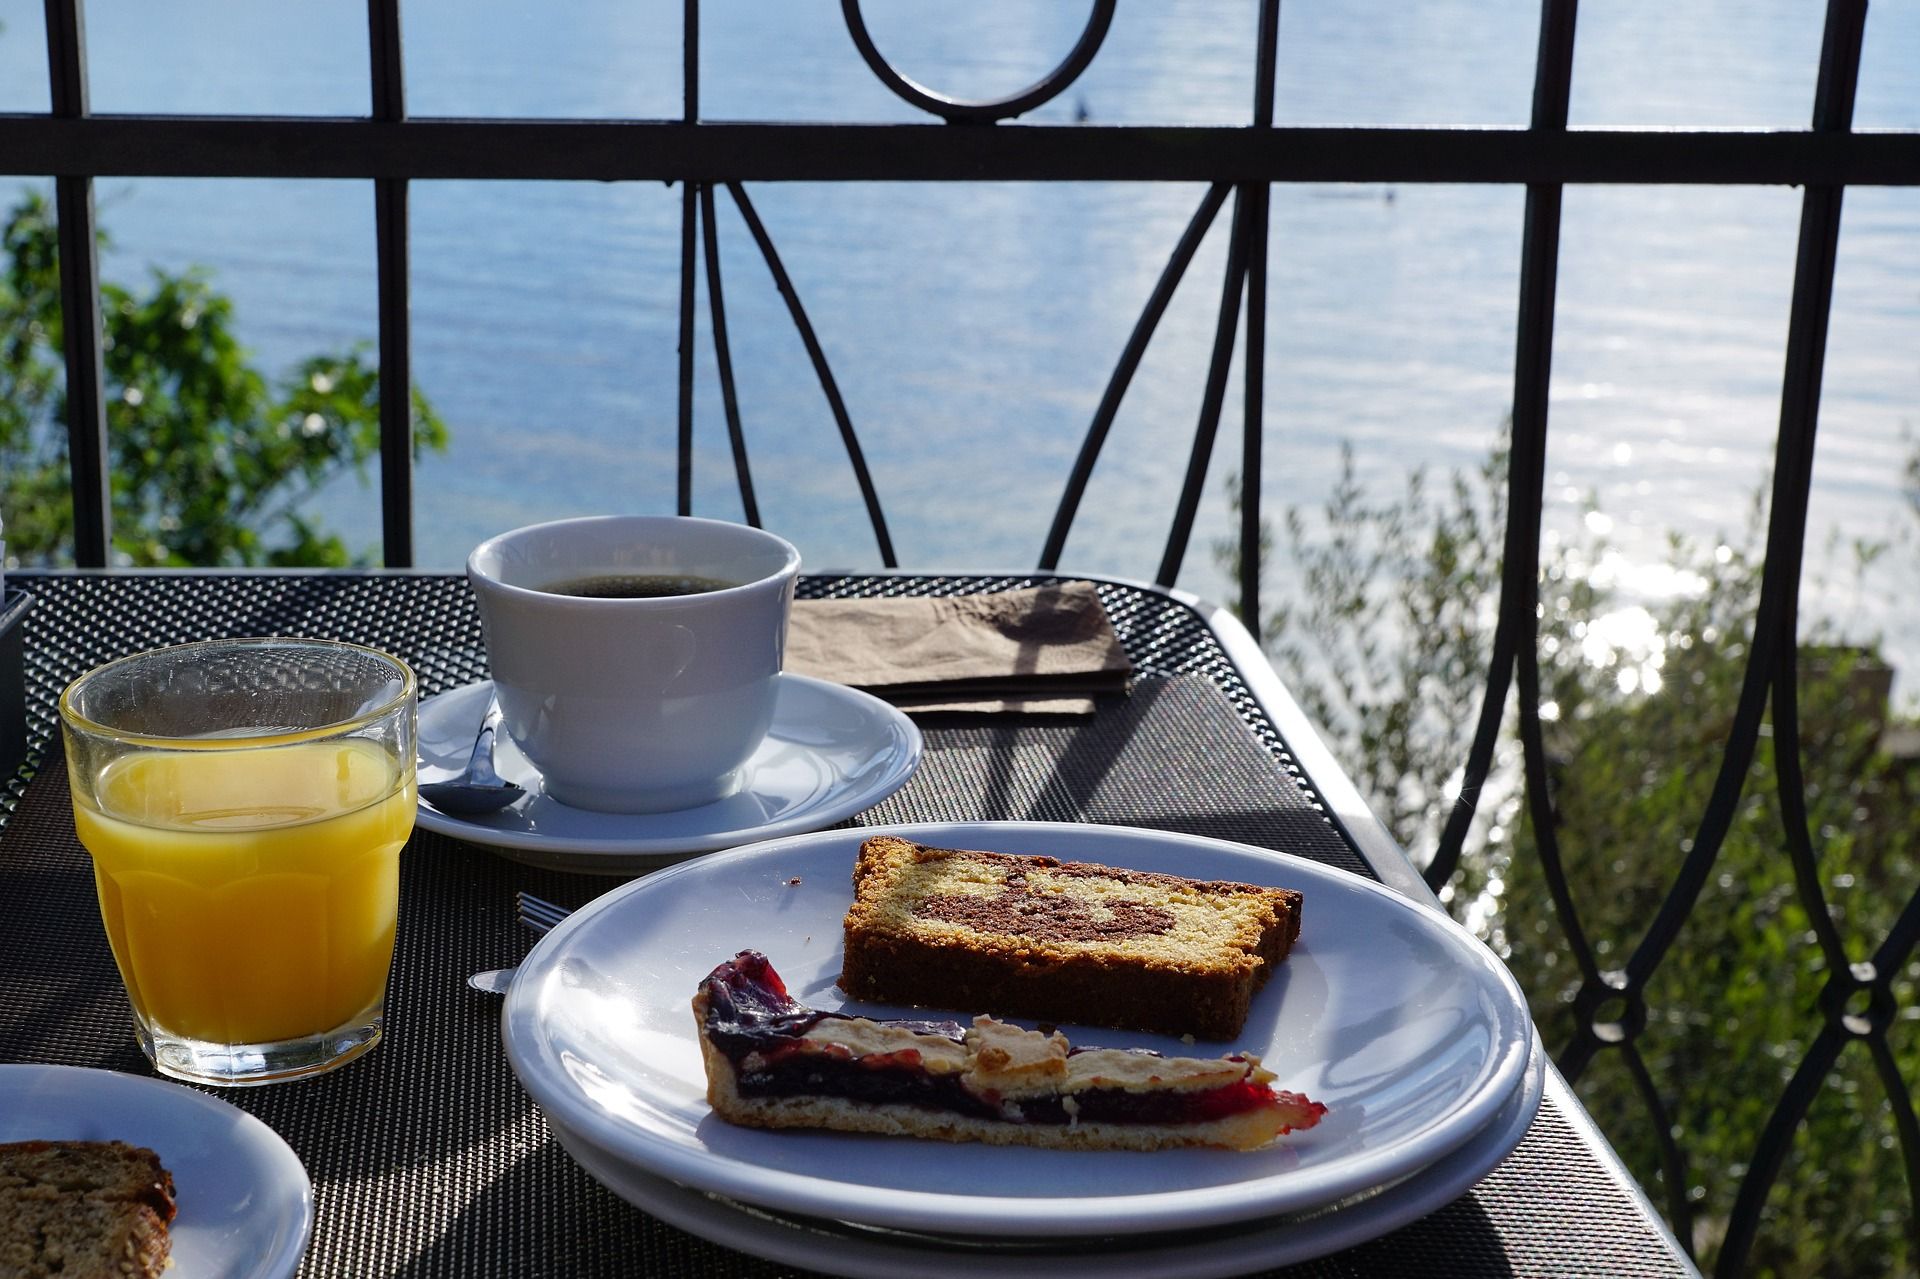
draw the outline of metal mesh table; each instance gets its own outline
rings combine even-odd
[[[499,1000],[466,987],[469,972],[517,963],[529,941],[513,922],[513,893],[520,888],[574,907],[605,891],[615,881],[532,868],[423,830],[402,855],[401,916],[385,1043],[352,1066],[303,1084],[217,1093],[271,1125],[296,1149],[316,1185],[317,1226],[301,1273],[316,1276],[771,1276],[799,1272],[721,1248],[657,1222],[602,1188],[562,1152],[508,1067],[498,1036]],[[126,1002],[100,925],[89,863],[74,836],[53,714],[59,688],[91,664],[146,647],[222,635],[305,634],[376,644],[414,663],[424,697],[485,677],[480,625],[463,578],[422,574],[22,574],[14,580],[36,596],[25,641],[30,763],[10,786],[0,846],[0,899],[17,907],[0,938],[0,1060],[58,1063],[149,1073],[132,1039]],[[1366,875],[1369,863],[1328,818],[1313,785],[1201,613],[1179,599],[1132,585],[1100,583],[1102,598],[1141,675],[1131,696],[1106,698],[1093,718],[927,718],[925,763],[909,785],[852,824],[991,819],[1084,820],[1184,831],[1276,848]],[[1529,1135],[1503,1164],[1454,1204],[1371,1243],[1278,1274],[1670,1275],[1689,1267],[1563,1089],[1553,1086]],[[1039,578],[883,576],[805,578],[803,596],[976,592],[1035,584]]]

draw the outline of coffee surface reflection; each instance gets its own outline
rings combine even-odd
[[[734,581],[682,574],[600,574],[568,579],[539,587],[542,591],[554,594],[593,598],[657,598],[693,595],[729,589],[741,584]]]

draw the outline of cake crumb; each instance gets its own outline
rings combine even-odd
[[[1194,1035],[1191,1032],[1181,1035],[1181,1041],[1186,1044],[1191,1045],[1196,1042]]]
[[[801,877],[796,875],[787,879],[785,882],[788,886],[800,886],[803,882]]]

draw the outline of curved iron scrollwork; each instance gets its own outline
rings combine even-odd
[[[678,513],[692,514],[692,459],[695,242],[698,237],[705,265],[715,357],[735,475],[746,523],[759,528],[760,518],[740,412],[727,329],[713,184],[688,183],[683,196],[682,255],[680,322],[680,416]],[[727,183],[727,190],[762,256],[808,354],[837,427],[885,567],[899,567],[880,499],[847,407],[807,313],[764,224],[740,183]]]
[[[1265,183],[1212,184],[1176,245],[1122,351],[1066,481],[1037,565],[1041,570],[1057,570],[1073,522],[1118,410],[1160,319],[1230,191],[1236,199],[1211,359],[1188,465],[1155,583],[1174,586],[1194,527],[1226,391],[1244,291],[1248,318],[1243,364],[1244,407],[1238,589],[1241,612],[1258,631],[1262,536],[1261,447],[1264,430],[1264,363],[1269,189]],[[1279,23],[1279,0],[1262,0],[1256,44],[1256,73],[1252,114],[1255,128],[1273,125]]]
[[[1915,895],[1870,962],[1852,962],[1822,894],[1800,769],[1796,703],[1797,591],[1805,539],[1820,380],[1843,187],[1808,185],[1787,352],[1766,564],[1742,692],[1715,786],[1688,852],[1654,919],[1623,969],[1602,969],[1562,860],[1542,721],[1537,612],[1562,188],[1540,183],[1527,188],[1501,595],[1482,709],[1469,751],[1463,787],[1426,878],[1437,890],[1454,876],[1493,762],[1514,682],[1529,817],[1564,941],[1581,979],[1572,1007],[1573,1036],[1555,1056],[1561,1071],[1576,1082],[1602,1052],[1617,1053],[1659,1137],[1667,1214],[1683,1244],[1691,1249],[1693,1217],[1686,1153],[1675,1139],[1672,1107],[1636,1042],[1648,1025],[1647,985],[1687,921],[1728,834],[1770,705],[1789,857],[1797,887],[1832,976],[1819,1002],[1824,1024],[1783,1091],[1744,1175],[1721,1247],[1718,1273],[1741,1273],[1792,1138],[1847,1042],[1863,1041],[1888,1094],[1907,1170],[1915,1222],[1920,1220],[1920,1121],[1885,1034],[1897,1011],[1891,982],[1920,940],[1920,894]],[[1266,237],[1263,183],[1234,186],[1234,218],[1205,389],[1177,509],[1156,582],[1172,586],[1180,570],[1216,433],[1244,289],[1248,291],[1247,450],[1242,461],[1241,608],[1252,626],[1258,623],[1260,367]],[[1172,253],[1122,352],[1068,478],[1038,566],[1056,569],[1094,467],[1147,343],[1231,188],[1221,182],[1210,188]],[[1849,130],[1865,14],[1864,0],[1832,0],[1828,11],[1814,115],[1815,132],[1843,133]],[[1575,0],[1544,0],[1531,127],[1543,134],[1567,129],[1577,6]],[[1263,24],[1259,66],[1270,71],[1273,48]],[[1256,117],[1272,100],[1263,75]]]
[[[1573,1003],[1574,1037],[1555,1057],[1563,1073],[1576,1081],[1601,1052],[1617,1051],[1653,1120],[1663,1155],[1668,1214],[1682,1243],[1692,1246],[1685,1154],[1673,1138],[1668,1106],[1635,1042],[1647,1024],[1646,989],[1694,908],[1733,822],[1765,720],[1771,719],[1786,845],[1795,884],[1830,975],[1818,1005],[1824,1022],[1777,1101],[1738,1190],[1718,1257],[1718,1273],[1741,1273],[1759,1230],[1761,1214],[1798,1127],[1848,1041],[1864,1041],[1889,1100],[1904,1159],[1914,1221],[1920,1221],[1920,1121],[1885,1035],[1896,1013],[1890,977],[1907,962],[1920,935],[1920,893],[1912,898],[1869,962],[1852,962],[1823,894],[1807,809],[1797,702],[1797,596],[1805,542],[1820,387],[1844,188],[1809,183],[1804,196],[1761,593],[1739,699],[1714,786],[1682,865],[1624,970],[1603,971],[1586,936],[1560,854],[1540,714],[1537,621],[1540,522],[1560,189],[1530,186],[1528,196],[1502,597],[1486,693],[1461,793],[1427,877],[1436,888],[1454,874],[1492,758],[1507,698],[1509,671],[1519,671],[1518,708],[1529,814],[1567,947],[1583,979]],[[1865,22],[1865,0],[1830,0],[1812,122],[1815,133],[1849,132]],[[1535,129],[1564,129],[1574,24],[1573,0],[1546,0],[1533,116]]]
[[[1048,102],[1072,84],[1092,61],[1101,46],[1116,10],[1117,0],[1096,0],[1082,33],[1062,62],[1032,85],[1004,97],[982,100],[960,99],[923,86],[898,72],[879,50],[868,29],[859,0],[842,0],[842,10],[850,35],[865,62],[879,80],[903,100],[950,123],[990,123],[1013,118]]]
[[[746,523],[761,527],[728,338],[713,183],[684,182],[682,203],[676,510],[683,515],[692,514],[694,407],[695,290],[696,255],[704,259],[709,301],[710,326],[735,477]],[[765,263],[814,368],[849,461],[884,567],[900,567],[882,507],[852,419],[810,319],[761,218],[739,182],[726,182],[727,189]],[[699,120],[699,0],[683,0],[684,118],[689,125]]]

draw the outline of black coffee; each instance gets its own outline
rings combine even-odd
[[[741,583],[685,574],[602,574],[570,579],[546,585],[541,588],[544,592],[591,598],[654,598],[691,595],[733,588]]]

